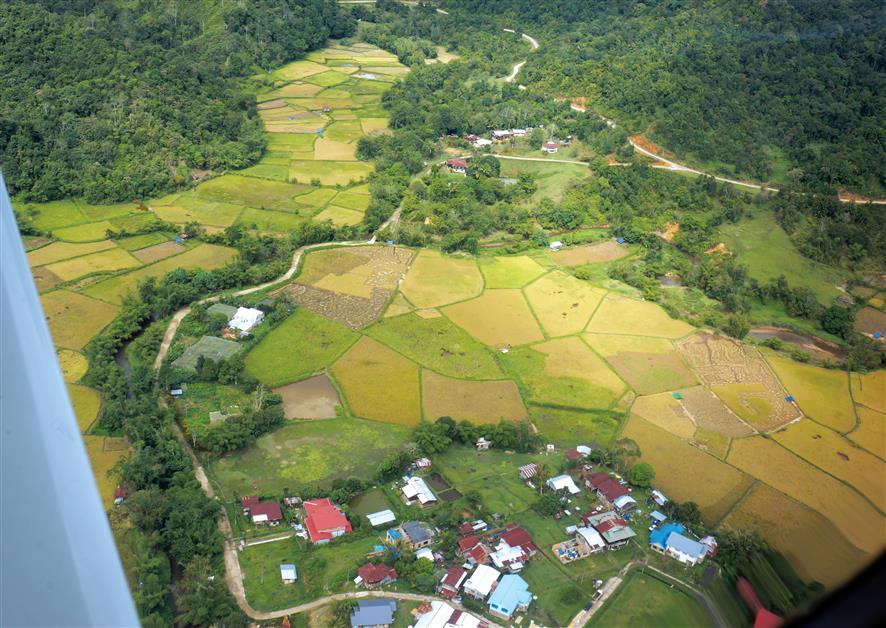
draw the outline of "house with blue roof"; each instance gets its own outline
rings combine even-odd
[[[380,626],[387,626],[393,623],[397,605],[395,600],[389,599],[380,599],[376,600],[363,600],[359,601],[350,618],[352,628],[364,628]]]
[[[708,547],[684,535],[685,527],[678,523],[667,523],[650,533],[650,547],[655,550],[667,555],[686,565],[695,565],[701,563],[708,553]]]
[[[684,526],[678,523],[670,523],[663,525],[650,533],[649,539],[651,548],[662,553],[666,553],[667,547],[667,540],[671,533],[675,532],[681,535],[685,530]]]
[[[501,579],[489,598],[488,602],[490,613],[505,620],[509,620],[514,612],[526,612],[533,598],[532,594],[529,590],[529,585],[523,578],[515,574],[507,574]]]

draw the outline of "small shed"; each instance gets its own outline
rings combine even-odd
[[[663,522],[667,520],[667,516],[657,510],[650,513],[650,517],[655,525],[659,525],[663,523]]]
[[[297,572],[296,568],[294,564],[282,563],[280,567],[281,578],[283,582],[288,584],[293,583],[297,580]]]
[[[389,509],[385,510],[372,513],[367,515],[367,518],[373,527],[396,521],[396,515]]]
[[[477,451],[485,451],[489,449],[492,443],[484,437],[480,437],[475,444]]]
[[[563,246],[563,245],[562,241],[554,241],[549,244],[549,246],[550,250],[555,251],[559,251]]]

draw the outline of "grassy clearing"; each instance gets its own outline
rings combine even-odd
[[[293,196],[309,192],[309,187],[275,181],[263,180],[232,174],[228,174],[207,181],[198,186],[197,192],[201,197],[223,202],[241,204],[263,209],[293,210]]]
[[[115,244],[128,251],[133,251],[141,249],[165,242],[173,238],[175,234],[156,232],[127,237],[117,240]]]
[[[723,527],[757,530],[776,550],[783,554],[802,579],[809,581],[817,581],[831,589],[845,582],[868,562],[869,557],[851,544],[830,521],[814,510],[764,484],[757,484],[737,508],[730,513],[723,523]]]
[[[601,333],[638,335],[639,336],[653,336],[674,339],[684,336],[692,332],[694,328],[686,323],[670,318],[662,308],[653,303],[628,298],[610,293],[606,296],[589,323],[586,331]]]
[[[827,369],[797,362],[793,360],[781,357],[771,351],[763,350],[762,353],[790,395],[794,396],[799,407],[810,418],[839,432],[845,432],[854,428],[856,422],[853,404],[849,392],[848,375],[843,371]]]
[[[65,282],[95,273],[111,272],[133,268],[141,266],[141,262],[125,250],[116,247],[47,265],[46,268]]]
[[[175,401],[176,409],[180,412],[181,420],[185,427],[188,434],[203,432],[210,424],[209,413],[216,411],[226,412],[235,407],[244,410],[252,401],[251,395],[246,394],[236,386],[211,383],[194,382],[189,384],[185,395]],[[232,414],[239,414],[234,410]]]
[[[54,230],[53,233],[58,239],[73,242],[89,242],[102,240],[106,239],[106,232],[115,229],[115,225],[109,221],[103,220]]]
[[[557,202],[561,201],[573,182],[579,181],[589,176],[590,172],[587,166],[575,164],[549,163],[508,160],[501,160],[501,176],[515,178],[521,174],[527,172],[534,175],[538,188],[530,201],[535,204],[545,196]]]
[[[298,308],[295,313],[265,336],[245,357],[246,371],[271,387],[299,380],[324,370],[343,354],[357,339],[359,335],[342,325],[303,308]]]
[[[886,413],[886,370],[881,370],[866,374],[852,373],[850,377],[852,393],[856,402],[881,413]]]
[[[341,385],[350,408],[355,416],[390,423],[409,425],[417,424],[421,416],[419,389],[419,369],[417,365],[365,335],[341,358],[332,367],[332,372]]]
[[[656,472],[656,486],[673,499],[680,501],[694,501],[699,505],[703,518],[708,525],[714,525],[722,519],[751,485],[752,478],[735,468],[692,446],[685,441],[638,417],[632,416],[621,434],[636,441],[641,451],[641,459],[651,464]]]
[[[161,277],[167,273],[178,268],[190,270],[198,268],[209,270],[221,267],[236,257],[237,251],[231,248],[210,244],[202,244],[184,253],[141,268],[126,274],[110,278],[90,286],[83,291],[86,294],[113,303],[119,304],[128,292],[136,289],[137,285],[149,277]]]
[[[364,162],[332,161],[325,161],[321,162],[293,160],[290,165],[289,179],[293,182],[308,183],[315,179],[325,186],[346,185],[363,180],[372,172],[372,165]]]
[[[441,310],[454,322],[480,341],[490,346],[501,347],[526,344],[543,339],[542,331],[520,291],[515,289],[501,289],[497,290],[487,290],[477,298],[445,307]],[[406,297],[415,302],[407,293]]]
[[[637,336],[594,334],[589,333],[582,336],[593,349],[603,356],[612,367],[638,394],[645,395],[691,386],[698,381],[693,373],[685,365],[671,343],[665,339]]]
[[[379,462],[386,454],[409,440],[411,428],[348,418],[322,421],[304,421],[290,422],[272,433],[261,437],[252,446],[214,461],[209,466],[210,475],[220,486],[224,499],[229,500],[242,495],[258,493],[281,493],[290,489],[296,491],[304,487],[321,485],[328,488],[334,479],[350,477],[371,478]]]
[[[759,436],[734,441],[727,459],[729,463],[816,510],[832,521],[851,543],[863,551],[871,553],[881,551],[883,540],[884,518],[860,495],[842,483],[812,466],[771,440]]]
[[[750,218],[735,224],[726,224],[721,227],[721,234],[728,249],[737,254],[739,261],[747,266],[751,276],[761,281],[773,279],[783,274],[792,287],[809,287],[821,302],[829,304],[839,293],[835,286],[842,284],[845,278],[844,273],[832,267],[815,262],[801,255],[768,209],[761,209]]]
[[[239,204],[221,202],[202,199],[191,193],[184,193],[176,200],[174,205],[153,207],[154,214],[161,219],[172,223],[183,224],[190,222],[197,222],[203,225],[219,227],[227,227],[233,224],[243,210],[243,206]],[[261,181],[256,178],[252,181]]]
[[[463,330],[444,317],[425,319],[413,313],[382,320],[366,330],[367,334],[423,366],[452,377],[474,379],[496,379],[502,377],[502,373],[489,349],[475,340]]]
[[[55,346],[71,349],[81,349],[98,333],[117,316],[118,308],[114,306],[92,298],[65,290],[57,290],[41,295],[41,302]]]
[[[851,440],[882,459],[886,459],[886,415],[864,406],[858,406],[857,410],[859,421],[858,427],[846,436]]]
[[[773,437],[776,441],[803,459],[853,487],[865,496],[881,510],[886,510],[886,463],[833,431],[809,420],[802,420],[774,433]]]
[[[562,447],[573,447],[577,444],[594,443],[605,446],[613,441],[621,425],[622,415],[612,411],[568,409],[530,404],[528,408],[530,419],[547,441]]]
[[[314,221],[321,222],[328,220],[337,226],[346,226],[359,224],[363,220],[364,212],[333,206],[329,206],[313,218]]]
[[[518,421],[527,419],[527,413],[516,385],[511,380],[487,381],[472,381],[449,378],[425,369],[422,373],[422,402],[425,417],[430,420],[443,416],[449,416],[456,420],[468,419],[476,424],[485,423],[496,423],[501,420]]]
[[[522,256],[504,257],[478,258],[478,264],[485,280],[485,287],[489,289],[510,288],[521,288],[547,271],[531,257],[520,255]]]
[[[63,376],[66,382],[73,383],[79,381],[88,369],[88,360],[81,352],[65,349],[61,349],[57,351],[57,358],[62,371]]]
[[[475,261],[468,259],[459,259],[442,255],[438,252],[426,249],[419,252],[401,286],[401,290],[406,298],[418,308],[427,308],[436,307],[468,299],[480,295],[483,289],[483,279]]]
[[[575,333],[584,329],[594,311],[607,293],[560,271],[554,271],[539,279],[525,288],[526,297],[545,331],[550,336],[561,336]]]
[[[68,384],[67,389],[77,420],[81,433],[86,433],[92,425],[97,417],[101,404],[101,397],[98,391],[88,387],[76,384]]]
[[[283,234],[287,234],[298,226],[306,221],[306,218],[300,215],[279,211],[265,210],[250,208],[245,208],[239,217],[236,224],[250,229],[254,229],[263,232],[273,232]]]
[[[34,267],[52,263],[71,258],[116,248],[115,242],[106,240],[100,242],[82,243],[55,242],[31,251],[27,253],[28,262],[30,266]]]
[[[83,438],[101,499],[106,509],[110,508],[113,502],[113,496],[117,483],[116,478],[108,474],[120,458],[126,456],[127,452],[124,439],[108,438],[110,437],[84,435]]]
[[[638,571],[632,571],[605,605],[591,620],[590,626],[712,626],[712,621],[702,605],[687,594],[653,577]]]

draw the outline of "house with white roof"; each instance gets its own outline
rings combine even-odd
[[[285,583],[294,583],[297,578],[297,573],[296,568],[294,564],[284,564],[286,563],[280,565],[281,580]]]
[[[613,500],[612,504],[619,513],[624,513],[633,509],[638,506],[637,502],[630,495],[622,495]]]
[[[668,537],[666,543],[666,553],[680,562],[689,565],[694,565],[702,562],[708,554],[708,548],[704,545],[685,536],[677,532],[672,532]]]
[[[402,489],[407,504],[413,504],[417,503],[423,507],[435,504],[437,500],[434,494],[423,479],[416,476],[405,478],[405,483]]]
[[[576,529],[576,540],[586,548],[589,554],[595,553],[606,549],[606,543],[601,534],[591,527],[580,527]]]
[[[426,612],[419,615],[414,625],[414,628],[477,628],[482,624],[486,625],[478,618],[468,612],[454,609],[452,606],[445,602],[435,600],[429,603],[430,609]]]
[[[501,574],[499,571],[487,565],[479,565],[465,583],[463,589],[466,594],[476,599],[485,600],[493,589]]]
[[[372,513],[367,515],[367,518],[373,527],[396,521],[396,515],[389,509]]]
[[[242,333],[247,333],[262,321],[264,314],[260,309],[239,307],[233,317],[228,323],[229,327],[237,329]]]
[[[580,490],[570,475],[564,474],[549,479],[546,483],[553,491],[567,490],[572,495],[578,494]]]

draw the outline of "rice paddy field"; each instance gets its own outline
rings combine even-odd
[[[480,295],[483,290],[483,277],[475,261],[471,259],[454,258],[431,250],[422,250],[418,254],[400,288],[404,296],[414,305],[419,308],[431,308],[466,300]]]
[[[432,420],[442,416],[449,416],[457,421],[466,419],[476,424],[489,423],[496,423],[501,420],[518,421],[527,419],[527,413],[516,385],[511,380],[491,381],[468,381],[449,378],[427,370],[422,371],[422,399],[424,416]]]

